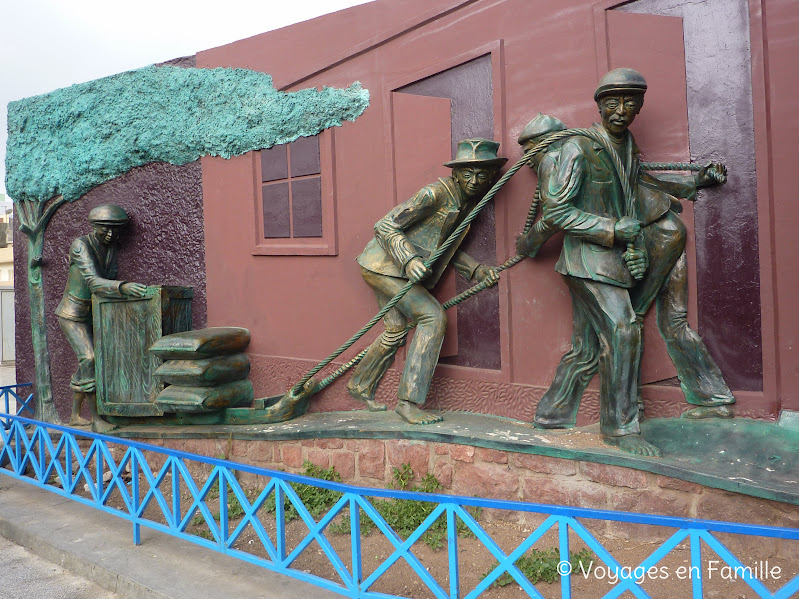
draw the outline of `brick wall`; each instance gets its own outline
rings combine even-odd
[[[405,440],[333,439],[285,441],[226,439],[173,439],[148,441],[152,444],[292,473],[303,473],[305,460],[324,468],[335,467],[345,483],[369,487],[389,487],[394,468],[409,462],[418,480],[431,471],[442,485],[443,493],[499,499],[694,518],[743,522],[767,526],[799,528],[799,506],[729,492],[665,476],[622,467],[529,454],[501,451],[464,445]],[[796,542],[761,538],[748,539],[737,535],[721,535],[722,542],[739,555],[751,555],[752,542],[756,543],[757,551],[775,557],[795,558],[797,547]],[[665,541],[667,528],[585,520],[592,533],[617,538],[634,538],[643,541]],[[482,517],[487,520],[503,520],[530,526],[542,522],[539,515],[487,510]],[[247,487],[246,473],[240,480]]]

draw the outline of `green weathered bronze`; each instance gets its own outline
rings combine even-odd
[[[160,337],[189,329],[191,325],[191,302],[194,291],[188,287],[158,286],[148,286],[141,296],[120,298],[93,295],[93,305],[97,384],[97,404],[99,414],[128,417],[159,416],[164,413],[155,401],[162,387],[155,374],[162,361],[147,350]]]
[[[489,189],[496,178],[496,172],[507,160],[497,156],[498,143],[481,139],[459,141],[456,159],[444,164],[453,169],[452,176],[427,185],[375,224],[375,236],[357,259],[364,280],[374,292],[379,305],[383,306],[410,281],[415,284],[384,318],[385,330],[371,345],[353,374],[347,388],[351,395],[365,404],[370,411],[385,411],[386,406],[375,401],[374,397],[378,384],[394,360],[397,350],[405,342],[408,322],[416,322],[416,330],[410,345],[399,385],[396,412],[410,424],[428,424],[442,420],[441,416],[427,413],[420,409],[425,402],[446,330],[446,318],[443,308],[430,292],[450,263],[465,278],[479,282],[499,279],[493,269],[478,262],[458,249],[468,230],[464,230],[447,251],[429,269],[424,262],[449,236]]]
[[[117,243],[129,219],[124,209],[116,205],[101,205],[91,210],[89,216],[92,232],[73,241],[70,248],[68,277],[63,297],[55,312],[59,320],[59,325],[78,358],[78,368],[71,378],[71,387],[74,393],[74,398],[70,425],[88,424],[80,417],[81,403],[88,397],[92,421],[92,429],[97,432],[106,432],[114,427],[103,420],[98,412],[96,397],[95,352],[92,325],[92,296],[121,299],[128,297],[143,297],[148,290],[145,285],[117,280]],[[30,273],[34,272],[32,259]],[[38,334],[34,325],[34,338]],[[49,372],[49,358],[46,362]],[[37,367],[37,381],[40,375]],[[51,392],[48,400],[52,402]]]
[[[409,280],[370,320],[338,348],[315,366],[283,395],[255,400],[253,411],[243,414],[237,408],[234,415],[229,409],[224,417],[227,423],[253,424],[282,422],[304,414],[313,395],[328,386],[345,372],[359,363],[368,352],[368,348],[363,350],[353,358],[319,381],[313,378],[356,342],[385,316],[417,283]],[[510,179],[514,175],[527,164],[531,156],[546,149],[556,138],[544,140],[508,169],[471,209],[449,235],[423,262],[426,268],[432,268],[442,256],[448,255],[452,245],[460,242],[462,236],[481,211]],[[480,282],[444,303],[441,307],[445,310],[455,306],[495,284],[496,277],[487,277]],[[492,271],[497,274],[521,262],[526,256],[514,255]],[[524,228],[524,233],[528,232],[535,219],[537,204],[532,204]],[[588,134],[588,129],[562,131],[558,135]],[[415,322],[409,322],[408,329],[415,327]]]
[[[205,329],[177,331],[173,334],[166,335],[152,344],[149,351],[160,358],[166,360],[195,360],[234,353],[244,352],[250,341],[250,333],[248,329],[240,327],[209,327]]]
[[[156,370],[155,374],[164,384],[184,386],[212,386],[239,380],[246,379],[250,370],[250,364],[246,354],[241,353],[232,354],[192,360],[191,359],[171,360],[166,361]]]
[[[252,405],[254,396],[252,384],[246,380],[237,381],[211,386],[191,386],[171,385],[167,387],[158,395],[156,403],[163,412],[186,413],[212,412],[230,408],[243,407]]]
[[[600,426],[606,442],[628,452],[646,456],[660,456],[659,449],[642,438],[639,426],[641,403],[640,368],[643,317],[654,300],[657,304],[659,327],[689,403],[700,406],[686,413],[687,417],[729,416],[734,398],[703,342],[687,324],[686,228],[677,215],[681,210],[678,198],[694,200],[698,188],[726,181],[725,167],[712,162],[693,175],[673,175],[656,178],[642,170],[634,138],[628,128],[642,107],[647,83],[639,72],[627,68],[612,70],[600,80],[595,96],[603,123],[593,125],[593,134],[575,136],[549,146],[548,152],[533,164],[538,172],[543,219],[530,232],[516,241],[518,250],[533,256],[554,230],[565,231],[563,250],[555,269],[563,275],[573,300],[573,348],[563,356],[552,384],[537,407],[535,425],[545,428],[573,427],[583,390],[598,369],[600,376]],[[539,136],[561,127],[539,115],[541,133],[518,140],[527,149],[537,144]],[[535,119],[529,128],[536,134]]]
[[[28,288],[31,316],[32,345],[36,369],[33,387],[36,400],[35,417],[41,421],[61,424],[53,400],[49,351],[46,332],[46,318],[42,272],[44,232],[55,211],[67,201],[60,195],[45,201],[25,200],[17,201],[16,217],[20,223],[20,230],[28,239]]]
[[[150,347],[150,355],[168,359],[155,371],[155,376],[168,385],[156,398],[155,403],[163,412],[186,413],[198,413],[218,411],[252,405],[254,396],[252,384],[246,380],[250,370],[249,360],[243,352],[249,343],[250,335],[247,329],[236,327],[213,327],[199,330],[179,332],[161,338]]]

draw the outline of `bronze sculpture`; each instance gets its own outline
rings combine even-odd
[[[370,346],[366,354],[355,370],[348,384],[350,395],[365,403],[370,411],[385,411],[386,406],[375,401],[374,397],[378,384],[394,360],[397,350],[405,341],[409,320],[417,325],[399,384],[396,412],[410,424],[429,424],[442,420],[441,416],[422,411],[438,359],[446,328],[446,317],[440,303],[429,293],[450,263],[468,280],[498,282],[498,276],[493,269],[476,261],[457,249],[469,229],[464,230],[460,237],[430,269],[422,261],[440,247],[492,185],[499,169],[508,160],[497,156],[499,143],[482,139],[470,139],[458,142],[456,158],[444,165],[453,169],[451,177],[443,178],[424,187],[410,199],[395,208],[375,224],[375,236],[357,258],[363,278],[376,294],[381,307],[410,281],[415,283],[409,292],[384,317],[385,330]]]
[[[565,231],[564,246],[555,270],[563,274],[573,300],[573,348],[563,356],[551,386],[536,409],[535,424],[543,428],[573,427],[582,393],[596,370],[600,372],[601,429],[606,442],[628,452],[650,456],[660,456],[659,450],[640,437],[639,414],[643,315],[655,299],[658,307],[658,323],[688,402],[699,406],[687,412],[686,417],[728,417],[734,399],[721,374],[698,335],[687,324],[686,230],[677,214],[681,209],[677,198],[695,199],[697,188],[722,182],[726,174],[722,165],[709,164],[695,175],[654,177],[641,171],[637,147],[628,128],[642,107],[646,84],[642,75],[632,69],[615,69],[601,78],[595,94],[603,124],[593,126],[599,137],[576,136],[562,142],[557,158],[541,160],[539,175],[544,223],[517,241],[517,247],[529,255],[537,251],[541,229],[553,228]],[[529,145],[534,138],[519,140]]]
[[[107,297],[142,297],[148,288],[142,284],[116,280],[118,267],[117,262],[117,246],[122,230],[130,220],[125,210],[119,206],[111,204],[96,207],[89,212],[88,220],[92,226],[92,232],[73,241],[70,248],[70,263],[64,295],[55,312],[62,330],[78,358],[78,368],[72,377],[70,385],[74,393],[72,412],[69,423],[73,425],[84,425],[89,423],[80,417],[81,405],[88,394],[92,429],[96,432],[107,432],[115,427],[98,415],[95,392],[96,386],[91,306],[92,293]]]

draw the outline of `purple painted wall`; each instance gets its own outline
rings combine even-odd
[[[63,294],[68,268],[68,248],[74,238],[89,233],[88,212],[97,205],[113,202],[124,207],[131,216],[131,223],[121,244],[119,255],[119,279],[150,284],[184,285],[194,287],[193,328],[203,328],[206,323],[205,255],[201,169],[199,161],[180,166],[152,162],[93,190],[74,203],[64,205],[54,215],[45,234],[43,275],[47,321],[47,332],[51,360],[53,393],[60,416],[68,419],[72,403],[69,380],[77,365],[76,357],[61,333],[54,311]],[[31,341],[30,312],[27,282],[27,237],[15,230],[14,239],[17,382],[31,382],[34,377],[34,362]]]
[[[401,93],[447,98],[451,100],[452,157],[454,158],[459,140],[477,137],[494,139],[494,124],[491,56],[485,55],[399,89]],[[440,358],[442,363],[498,370],[501,366],[499,303],[498,289],[494,288],[478,295],[457,307],[458,355]],[[461,248],[475,259],[490,265],[497,264],[495,208],[493,203],[489,203],[474,222]],[[457,276],[456,283],[457,293],[461,293],[474,284]],[[499,155],[506,155],[509,150],[501,147]]]

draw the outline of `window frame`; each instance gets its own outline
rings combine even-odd
[[[255,233],[254,246],[251,253],[256,256],[265,256],[338,255],[335,191],[334,135],[332,129],[326,129],[318,134],[320,157],[321,206],[322,216],[322,237],[264,238],[264,218],[263,213],[261,151],[253,151],[253,190]]]

